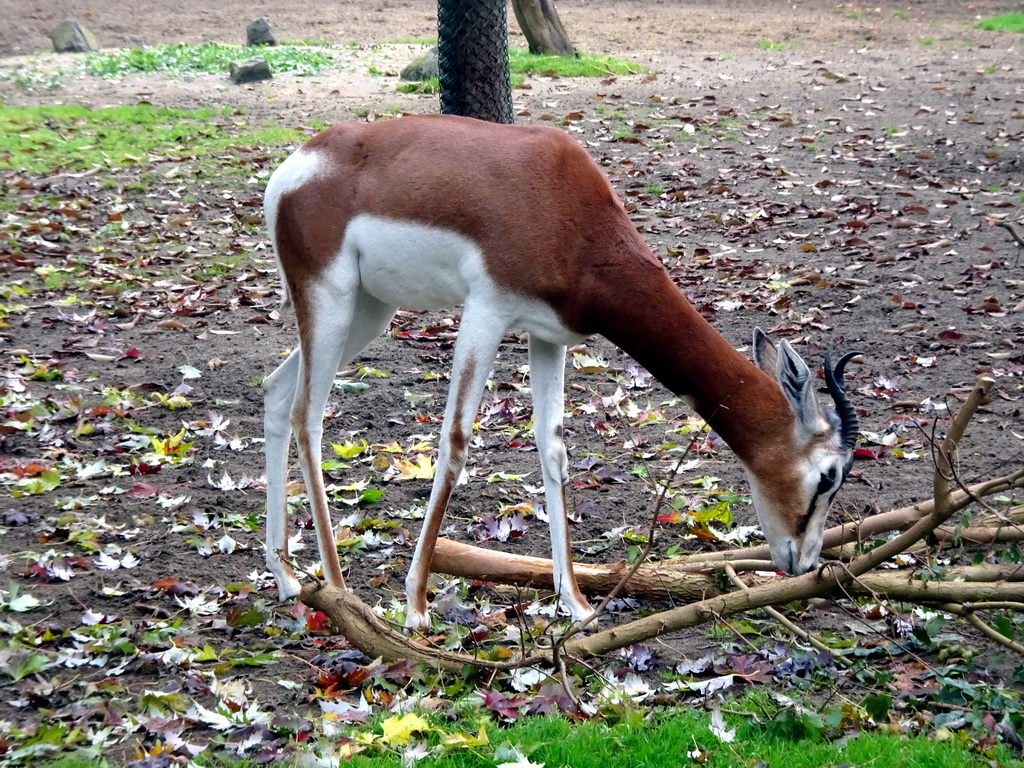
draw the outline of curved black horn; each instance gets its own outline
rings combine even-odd
[[[859,420],[854,407],[846,394],[843,384],[843,377],[846,364],[853,358],[863,353],[859,351],[850,352],[842,356],[833,369],[831,359],[831,349],[825,353],[824,370],[825,380],[827,389],[835,403],[837,413],[840,419],[842,444],[845,449],[852,451],[855,445],[858,431]]]

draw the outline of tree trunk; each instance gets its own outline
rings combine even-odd
[[[438,57],[441,112],[501,123],[514,123],[512,107],[508,53],[506,0],[438,0]]]
[[[517,21],[528,43],[530,53],[535,54],[567,56],[576,56],[576,51],[562,24],[553,0],[512,0],[512,6]]]

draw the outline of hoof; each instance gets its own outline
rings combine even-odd
[[[430,616],[426,611],[422,612],[415,611],[408,607],[404,624],[405,629],[411,632],[426,634],[430,627]]]
[[[301,586],[298,580],[294,576],[290,576],[275,575],[278,589],[278,600],[281,602],[287,602],[297,598],[301,590]]]

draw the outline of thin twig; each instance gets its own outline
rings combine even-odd
[[[1019,261],[1022,248],[1024,248],[1024,238],[1010,222],[1006,221],[995,221],[994,225],[1007,230],[1012,238],[1017,244],[1017,253],[1013,266],[1016,267]]]
[[[1006,637],[977,616],[975,606],[967,606],[956,604],[944,604],[936,607],[940,610],[958,615],[964,618],[991,640],[1011,650],[1020,655],[1024,656],[1024,645]]]
[[[769,616],[792,634],[810,644],[817,649],[827,653],[843,666],[850,668],[853,663],[844,657],[837,656],[831,648],[783,615],[780,611],[770,606],[765,606],[761,609]],[[734,585],[745,591],[749,591],[749,587],[742,581],[731,563],[724,563],[725,572]]]
[[[791,578],[780,584],[754,588],[747,592],[736,592],[717,596],[641,619],[572,642],[570,649],[573,654],[599,655],[654,636],[702,623],[714,615],[740,611],[795,599],[804,599],[832,594],[843,584],[899,554],[944,523],[957,508],[948,488],[941,479],[942,471],[936,471],[934,482],[938,491],[930,512],[924,512],[919,520],[903,533],[852,561],[845,571],[824,568],[819,572]],[[973,415],[981,404],[988,401],[988,394],[995,382],[991,377],[981,377],[954,418],[943,444],[943,453],[947,460],[951,457]]]
[[[591,615],[581,623],[574,624],[558,641],[562,646],[574,635],[583,630],[597,619],[606,609],[608,605],[622,590],[629,581],[646,561],[653,549],[658,518],[675,478],[678,474],[683,463],[680,458],[672,468],[668,476],[659,486],[659,490],[651,516],[651,522],[648,538],[643,549],[635,561],[611,591],[605,596]],[[692,437],[682,455],[686,456],[696,443],[701,433],[697,432]]]

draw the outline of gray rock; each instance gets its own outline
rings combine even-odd
[[[416,59],[400,71],[400,79],[413,82],[420,82],[439,77],[438,58],[438,50],[436,46],[424,55]]]
[[[260,18],[249,23],[246,28],[247,40],[247,46],[258,46],[267,45],[274,46],[278,45],[278,41],[272,31],[269,21],[265,18]]]
[[[255,82],[273,78],[267,61],[259,56],[231,62],[229,71],[230,79],[236,84]]]
[[[67,19],[59,24],[50,34],[54,49],[57,53],[70,52],[86,52],[98,50],[98,45],[94,35],[77,21],[73,19]]]

